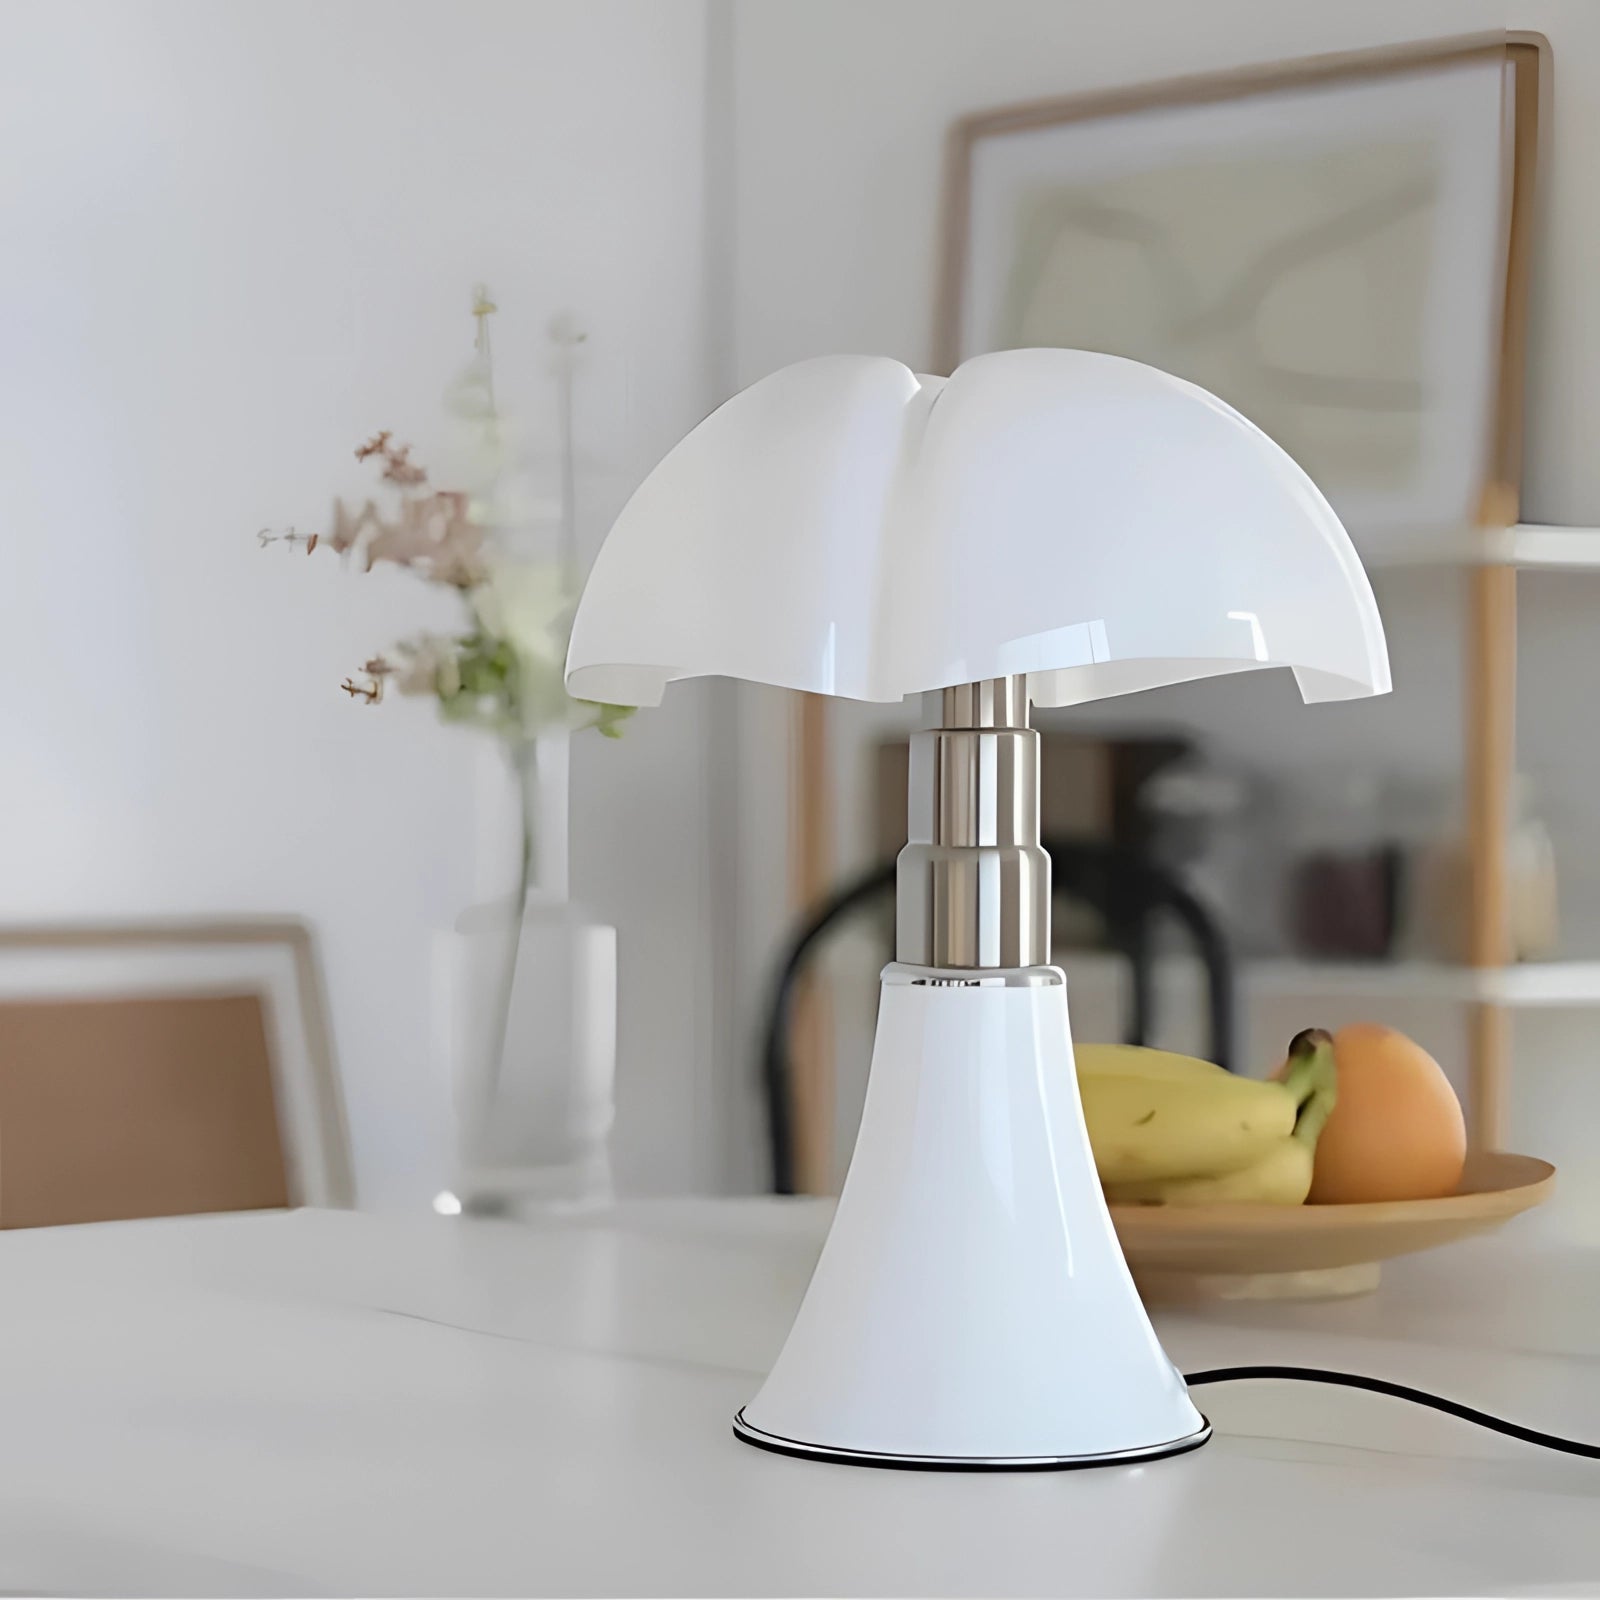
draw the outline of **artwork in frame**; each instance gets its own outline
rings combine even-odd
[[[940,372],[987,350],[1039,345],[1097,349],[1158,365],[1217,393],[1285,446],[1320,484],[1368,560],[1447,556],[1469,526],[1516,518],[1528,230],[1540,64],[1539,40],[1499,35],[1277,65],[980,113],[952,129],[935,365]]]
[[[308,927],[294,919],[0,928],[0,1229],[186,1213],[307,1205],[340,1207],[354,1204],[349,1138],[316,945]]]

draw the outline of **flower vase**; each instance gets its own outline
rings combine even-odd
[[[616,931],[593,921],[568,899],[566,846],[567,736],[563,729],[511,748],[522,832],[521,882],[510,899],[473,907],[458,919],[455,932],[457,1028],[458,1175],[455,1192],[463,1210],[486,1214],[604,1205],[612,1195],[608,1140],[613,1117],[616,1037]]]

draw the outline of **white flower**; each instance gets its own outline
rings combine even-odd
[[[506,640],[526,664],[563,666],[574,598],[558,562],[513,561],[502,558],[492,564],[487,582],[474,589],[472,598],[477,617],[485,632]]]
[[[509,645],[518,662],[520,717],[525,734],[573,723],[579,708],[565,693],[563,668],[576,598],[558,561],[517,561],[502,555],[493,565],[487,581],[473,591],[472,599],[479,625],[485,633]]]

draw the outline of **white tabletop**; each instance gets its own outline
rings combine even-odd
[[[1414,1408],[1350,1392],[1259,1384],[1198,1392],[1217,1434],[1199,1453],[1143,1466],[1060,1474],[927,1474],[840,1467],[763,1454],[733,1440],[727,1423],[780,1345],[827,1220],[817,1203],[761,1201],[649,1205],[563,1227],[306,1211],[0,1234],[0,1592],[187,1594],[1216,1595],[1600,1593],[1600,1463],[1541,1452]],[[1171,1355],[1186,1368],[1259,1360],[1343,1367],[1421,1384],[1545,1428],[1600,1440],[1600,1255],[1535,1253],[1513,1228],[1503,1240],[1394,1264],[1377,1296],[1335,1304],[1241,1308],[1157,1319]]]

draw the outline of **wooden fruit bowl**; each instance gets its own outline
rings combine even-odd
[[[1146,1299],[1232,1298],[1237,1299],[1323,1298],[1366,1292],[1377,1286],[1381,1261],[1493,1230],[1512,1217],[1543,1202],[1551,1191],[1556,1169],[1540,1159],[1502,1152],[1470,1153],[1458,1193],[1439,1199],[1335,1205],[1280,1206],[1236,1204],[1201,1207],[1112,1206],[1111,1214],[1134,1277]]]

